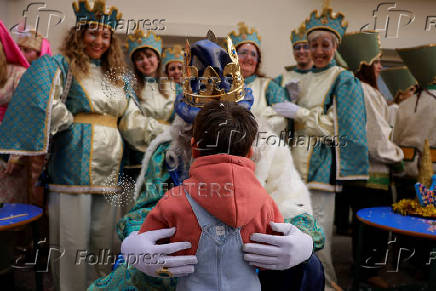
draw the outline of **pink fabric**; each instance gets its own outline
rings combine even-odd
[[[1,20],[0,21],[0,40],[3,46],[3,49],[7,59],[8,63],[9,63],[22,66],[26,68],[30,67],[28,62],[25,58],[21,51],[11,36],[8,29],[5,26]]]
[[[42,56],[46,54],[50,55],[51,57],[52,53],[49,41],[45,38],[43,38],[41,46],[41,51],[40,56]]]
[[[3,119],[5,114],[8,107],[8,105],[0,105],[0,123],[1,123]]]

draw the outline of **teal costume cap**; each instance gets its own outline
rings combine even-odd
[[[423,88],[427,88],[429,85],[436,84],[436,44],[429,44],[425,45],[412,48],[396,49],[398,53],[404,62],[418,82]]]
[[[144,48],[149,48],[154,50],[158,55],[160,59],[162,51],[162,39],[153,32],[149,31],[145,35],[142,30],[137,29],[133,35],[128,36],[127,44],[128,54],[130,59],[136,50]]]
[[[179,62],[183,63],[184,61],[184,53],[181,46],[180,45],[176,45],[173,47],[164,49],[162,56],[162,70],[165,71],[166,69],[167,64],[171,62]]]
[[[305,23],[303,22],[299,27],[298,29],[294,30],[291,31],[290,39],[293,46],[294,45],[298,43],[307,43],[307,36]]]
[[[399,94],[404,93],[409,89],[417,84],[417,82],[406,66],[402,66],[398,67],[394,67],[385,69],[380,72],[381,76],[395,100]]]
[[[374,31],[365,31],[361,32],[346,33],[344,36],[338,49],[340,54],[347,64],[349,69],[355,72],[359,71],[362,64],[369,66],[371,66],[374,61],[380,59],[381,54],[379,33]]]
[[[251,43],[255,45],[260,52],[261,40],[261,38],[258,33],[256,29],[254,28],[249,29],[245,24],[244,22],[239,22],[238,25],[238,32],[237,34],[234,30],[228,35],[232,40],[233,43],[236,48],[240,45],[246,43]]]
[[[306,19],[305,24],[307,31],[307,36],[311,32],[317,30],[325,30],[334,33],[338,38],[340,42],[348,26],[348,22],[344,20],[344,15],[340,12],[334,13],[327,0],[322,11],[320,15],[317,10],[312,11],[309,18]]]
[[[122,18],[122,14],[118,12],[118,8],[112,6],[107,13],[106,10],[106,0],[95,0],[92,9],[88,0],[80,0],[77,2],[73,2],[72,6],[76,17],[76,25],[85,24],[96,24],[105,26],[109,28],[113,31],[117,28],[118,21]]]

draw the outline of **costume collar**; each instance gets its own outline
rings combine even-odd
[[[102,64],[101,59],[90,59],[90,62],[96,66],[101,66]]]
[[[316,73],[325,71],[329,69],[334,66],[336,66],[336,61],[333,59],[326,67],[320,68],[316,68],[315,65],[312,69],[312,72]]]
[[[314,67],[311,67],[313,68],[307,70],[303,70],[298,68],[295,68],[294,71],[298,73],[305,74],[313,70]]]
[[[247,85],[255,81],[255,80],[257,76],[254,74],[244,79],[245,83],[245,85]]]

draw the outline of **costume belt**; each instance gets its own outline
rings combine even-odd
[[[413,147],[410,147],[400,146],[404,154],[404,161],[412,161],[414,160],[416,155],[417,149]],[[432,148],[431,147],[430,151],[432,163],[436,163],[436,149]]]
[[[118,117],[113,116],[109,115],[105,115],[96,113],[77,113],[73,118],[73,122],[76,123],[84,123],[88,124],[97,125],[114,128],[118,128]]]

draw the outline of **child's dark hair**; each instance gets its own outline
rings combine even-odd
[[[211,101],[204,106],[195,118],[193,126],[193,137],[200,156],[212,155],[222,153],[238,156],[246,156],[255,139],[258,130],[258,126],[253,114],[248,110],[234,102],[222,101]]]

